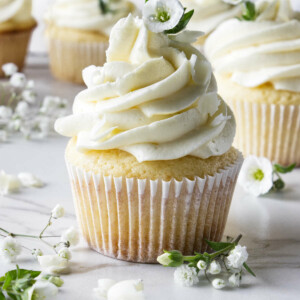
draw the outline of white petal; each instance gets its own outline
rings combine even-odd
[[[143,290],[143,285],[142,280],[127,280],[125,281],[121,281],[114,285],[108,290],[107,297],[108,300],[145,300],[145,298]]]
[[[116,280],[106,278],[104,279],[99,279],[98,282],[98,287],[94,289],[94,293],[95,292],[97,296],[101,297],[105,297],[106,299],[109,289],[118,282],[114,281]]]

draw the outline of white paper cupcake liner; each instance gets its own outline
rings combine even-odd
[[[186,178],[181,181],[172,180],[168,181],[106,176],[85,171],[77,167],[67,163],[70,178],[77,216],[83,235],[91,248],[105,255],[119,259],[129,261],[151,263],[156,262],[157,257],[165,250],[175,249],[181,251],[186,255],[192,254],[196,251],[205,251],[207,247],[203,239],[218,241],[222,238],[236,181],[243,159],[241,153],[235,163],[220,171],[214,176],[207,176],[203,178],[196,177],[194,181]]]
[[[251,155],[262,156],[266,157],[275,162],[284,165],[295,163],[300,166],[300,105],[279,105],[269,104],[251,103],[244,101],[231,101],[226,99],[228,104],[232,108],[236,118],[237,126],[237,131],[234,146],[240,150],[246,156]]]
[[[49,54],[51,71],[56,78],[77,83],[83,83],[82,74],[82,70],[86,67],[92,65],[101,66],[105,63],[106,59],[106,51],[108,47],[108,42],[74,42],[66,41],[50,38],[49,41]]]

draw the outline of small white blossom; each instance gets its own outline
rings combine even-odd
[[[227,3],[232,5],[236,5],[240,4],[243,0],[223,0],[224,3]]]
[[[51,276],[46,279],[47,280],[55,285],[55,286],[60,287],[64,284],[63,278],[62,280],[59,276]]]
[[[58,255],[62,258],[63,258],[67,260],[71,260],[72,256],[71,251],[68,249],[70,248],[64,247],[63,248],[59,250]]]
[[[18,71],[18,67],[13,63],[7,63],[3,65],[2,64],[2,69],[6,77],[7,75],[8,77],[13,75],[14,74]]]
[[[34,104],[36,101],[36,93],[31,90],[24,90],[22,93],[22,100],[23,100],[31,104]]]
[[[0,106],[0,123],[9,121],[12,116],[13,113],[11,108],[6,106],[2,106],[4,105]]]
[[[269,192],[273,185],[273,180],[272,176],[273,174],[273,170],[272,163],[268,159],[263,157],[250,156],[244,160],[238,180],[239,184],[248,192],[253,194],[253,195],[257,196],[265,194]]]
[[[1,240],[0,241],[0,258],[7,262],[14,262],[19,254],[20,254],[22,249],[21,246],[18,241],[10,236],[8,236]]]
[[[233,287],[239,287],[240,285],[240,274],[238,273],[234,273],[236,274],[232,274],[229,278],[228,281],[230,286]]]
[[[20,119],[12,119],[14,120],[10,120],[8,123],[7,128],[10,130],[14,131],[18,131],[20,129],[21,125],[21,123],[22,123]]]
[[[10,81],[10,85],[17,88],[24,88],[26,84],[26,76],[22,73],[15,73],[11,76]]]
[[[209,273],[215,275],[220,273],[221,271],[221,265],[218,263],[220,262],[218,262],[214,260],[214,261],[211,262],[209,266],[208,271]]]
[[[145,300],[145,296],[143,291],[144,289],[142,280],[138,279],[140,280],[128,280],[119,282],[115,284],[110,288],[109,289],[107,295],[107,300],[118,300],[122,299],[139,300]]]
[[[248,259],[248,255],[247,248],[244,246],[237,245],[233,250],[232,249],[226,259],[226,264],[231,268],[237,269],[241,269],[243,265],[247,260]]]
[[[42,255],[44,256],[39,256],[37,257],[38,261],[42,268],[46,273],[53,274],[60,274],[67,273],[69,270],[69,261],[63,258],[58,255]]]
[[[54,219],[58,219],[63,217],[65,215],[65,211],[63,207],[59,204],[58,204],[53,208],[52,212],[52,216]]]
[[[15,113],[16,115],[22,117],[20,118],[24,118],[28,117],[31,111],[28,103],[24,101],[20,101],[17,105],[15,109]]]
[[[222,279],[217,278],[212,281],[212,286],[216,289],[221,289],[225,287],[226,285],[224,280]]]
[[[67,107],[67,100],[63,99],[59,98],[61,97],[50,96],[46,96],[43,101],[42,105],[40,109],[40,112],[46,114],[53,114],[57,112],[57,110],[62,109]]]
[[[34,80],[28,80],[26,86],[27,89],[33,89],[35,87],[35,83]]]
[[[18,174],[18,177],[21,183],[24,187],[36,187],[38,188],[43,186],[44,184],[41,180],[34,175],[30,173],[26,172],[22,172]]]
[[[107,294],[109,289],[118,282],[112,279],[104,278],[105,279],[100,279],[98,280],[98,284],[97,288],[94,288],[94,291],[95,295],[101,299],[101,297],[107,298]]]
[[[184,13],[184,9],[181,3],[177,0],[150,0],[144,4],[143,11],[143,18],[145,23],[150,30],[157,33],[174,28],[179,22],[181,18]]]
[[[169,253],[165,253],[163,254],[159,256],[158,256],[157,260],[160,264],[164,266],[167,266],[173,261],[169,258],[170,254]]]
[[[71,227],[68,229],[63,233],[61,238],[62,242],[68,243],[69,242],[71,246],[76,246],[78,244],[79,240],[79,234],[78,230],[73,227]]]
[[[6,131],[4,130],[0,130],[0,142],[6,142],[8,139],[8,135]]]
[[[198,283],[199,281],[199,279],[197,273],[196,268],[190,267],[186,265],[182,265],[175,270],[174,275],[174,280],[177,284],[188,287],[192,286]]]
[[[2,170],[0,172],[0,195],[2,195],[3,196],[11,193],[18,192],[21,186],[21,184],[19,180],[16,176],[7,174]]]
[[[42,256],[43,254],[42,250],[40,249],[34,249],[32,250],[32,254],[36,259],[38,256]]]
[[[58,287],[52,283],[47,280],[38,280],[33,285],[33,286],[26,291],[26,299],[31,300],[51,300],[57,295],[58,291]]]
[[[197,264],[198,269],[201,270],[205,270],[207,267],[207,263],[205,261],[201,260],[199,260]]]

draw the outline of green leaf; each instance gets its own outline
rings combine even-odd
[[[208,245],[215,251],[219,251],[224,249],[230,246],[234,246],[234,243],[222,242],[214,242],[206,240],[205,240]]]
[[[253,21],[255,20],[257,16],[255,4],[253,2],[247,1],[243,4],[243,11],[242,18],[247,21]]]
[[[175,27],[169,30],[165,30],[164,33],[169,34],[175,34],[181,31],[186,28],[187,25],[192,17],[194,13],[194,10],[191,10],[190,12],[184,13],[179,22]]]
[[[11,271],[10,271],[5,274],[5,279],[4,283],[2,287],[3,290],[8,290],[9,286],[10,287],[12,280],[13,280],[17,277],[15,277],[15,272],[16,274],[15,270]]]
[[[249,266],[245,263],[243,265],[246,270],[253,276],[256,277],[255,273],[253,272]]]
[[[293,171],[296,166],[296,163],[295,163],[293,164],[292,164],[286,167],[278,164],[274,164],[274,170],[280,173],[285,174]]]
[[[4,295],[0,289],[0,300],[5,300],[6,299]]]
[[[109,8],[108,5],[103,1],[105,0],[99,0],[99,7],[101,10],[102,14],[105,14],[109,12]]]

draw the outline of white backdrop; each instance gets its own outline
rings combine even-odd
[[[48,6],[52,4],[55,0],[33,0],[33,14],[34,16],[37,20],[39,24],[37,28],[34,32],[32,38],[30,47],[30,51],[34,53],[46,53],[47,49],[46,42],[44,36],[44,31],[45,27],[44,24],[43,17]],[[299,10],[300,10],[300,0],[291,0],[294,6]],[[135,2],[140,8],[144,2],[144,0],[132,0],[132,2]]]

